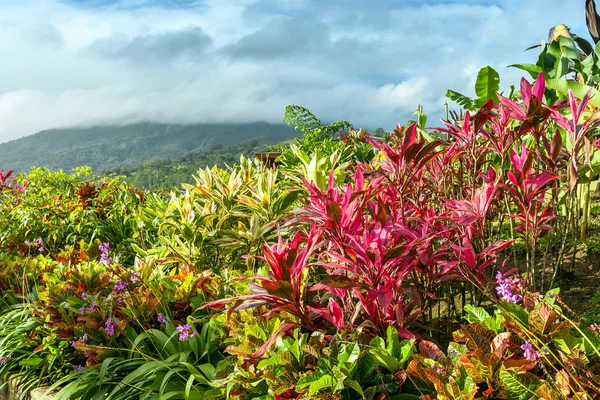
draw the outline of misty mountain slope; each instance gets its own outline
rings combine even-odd
[[[77,166],[84,165],[91,166],[95,171],[108,170],[158,158],[179,158],[191,152],[205,151],[217,146],[234,146],[246,141],[255,140],[260,144],[273,143],[292,138],[299,133],[287,126],[260,122],[248,124],[203,124],[181,125],[173,124],[141,123],[123,126],[101,126],[86,128],[55,129],[42,131],[33,135],[0,144],[0,169],[22,171],[27,171],[33,166],[48,167],[53,170],[61,169],[68,171]]]

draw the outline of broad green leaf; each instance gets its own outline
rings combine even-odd
[[[534,374],[528,373],[518,373],[512,370],[508,370],[503,367],[500,372],[500,378],[506,391],[509,400],[522,400],[537,399],[536,390],[540,385],[540,381]]]
[[[575,348],[581,349],[583,343],[582,339],[577,338],[570,334],[568,330],[565,329],[560,331],[553,335],[552,342],[554,346],[566,355],[570,355]]]
[[[490,98],[496,102],[498,101],[497,94],[500,88],[500,78],[498,72],[489,66],[486,66],[479,71],[475,85],[475,90],[477,98],[475,106],[482,107]]]
[[[474,103],[473,105],[473,100],[466,96],[462,94],[455,91],[449,90],[448,90],[446,94],[446,97],[455,102],[462,107],[469,110],[474,110],[475,108]]]
[[[569,80],[556,78],[548,79],[547,77],[546,82],[546,87],[555,90],[561,94],[565,99],[568,95],[569,89],[573,92],[573,94],[576,98],[581,99],[589,92],[591,91],[591,96],[589,103],[595,106],[600,108],[600,98],[599,91],[596,89],[573,80]]]
[[[356,343],[348,343],[342,347],[342,351],[339,353],[337,358],[339,362],[349,363],[353,363],[357,361],[360,355],[360,346]]]
[[[482,324],[486,319],[492,317],[484,308],[480,307],[476,307],[470,304],[466,304],[464,308],[466,312],[465,318],[468,322],[473,323],[478,323]]]
[[[539,66],[535,64],[513,64],[508,66],[520,69],[525,71],[529,73],[533,79],[536,79],[539,74],[543,69]]]
[[[370,348],[369,353],[373,358],[377,364],[387,369],[391,372],[394,373],[398,372],[400,368],[400,364],[398,360],[394,357],[388,354],[386,350],[382,349],[378,349]]]
[[[529,328],[528,316],[528,312],[519,305],[517,304],[503,302],[498,305],[500,312],[505,318],[509,320],[513,320],[517,321],[522,324],[525,328]]]

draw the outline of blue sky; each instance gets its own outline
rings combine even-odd
[[[175,123],[281,121],[286,104],[298,104],[308,108],[324,121],[347,119],[359,127],[391,129],[409,118],[419,104],[423,104],[433,126],[442,114],[447,88],[471,95],[478,70],[488,64],[500,71],[504,88],[519,81],[521,71],[505,68],[510,64],[534,61],[536,53],[523,50],[546,39],[550,27],[562,22],[574,32],[587,37],[583,0],[467,0],[459,1],[429,0],[278,0],[7,0],[0,3],[0,142],[50,128],[150,121]]]

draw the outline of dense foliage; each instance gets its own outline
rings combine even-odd
[[[303,107],[289,106],[284,117],[304,134],[283,150],[274,169],[243,155],[233,167],[199,169],[182,190],[142,192],[117,177],[95,178],[88,168],[78,168],[73,175],[37,168],[26,174],[0,173],[0,291],[0,376],[17,383],[24,393],[36,386],[48,386],[58,399],[542,399],[593,399],[600,393],[600,328],[593,313],[579,316],[560,297],[555,282],[572,276],[575,257],[584,244],[595,251],[589,218],[599,206],[592,203],[591,183],[600,170],[600,144],[597,136],[600,114],[587,93],[561,92],[546,86],[547,75],[541,70],[533,84],[525,80],[507,97],[483,86],[496,84],[488,67],[480,75],[476,100],[451,92],[468,108],[433,131],[425,131],[426,117],[419,108],[416,120],[378,139],[344,121],[326,126]]]

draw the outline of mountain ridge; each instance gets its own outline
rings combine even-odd
[[[147,122],[126,125],[100,125],[82,128],[48,129],[0,144],[0,169],[13,170],[20,172],[30,170],[32,166],[47,167],[53,170],[62,169],[66,171],[81,165],[91,166],[94,171],[111,170],[155,159],[165,159],[178,158],[190,153],[207,151],[220,146],[231,147],[251,140],[263,145],[289,140],[299,133],[285,124],[272,124],[264,122],[258,122],[242,124],[171,124]]]

